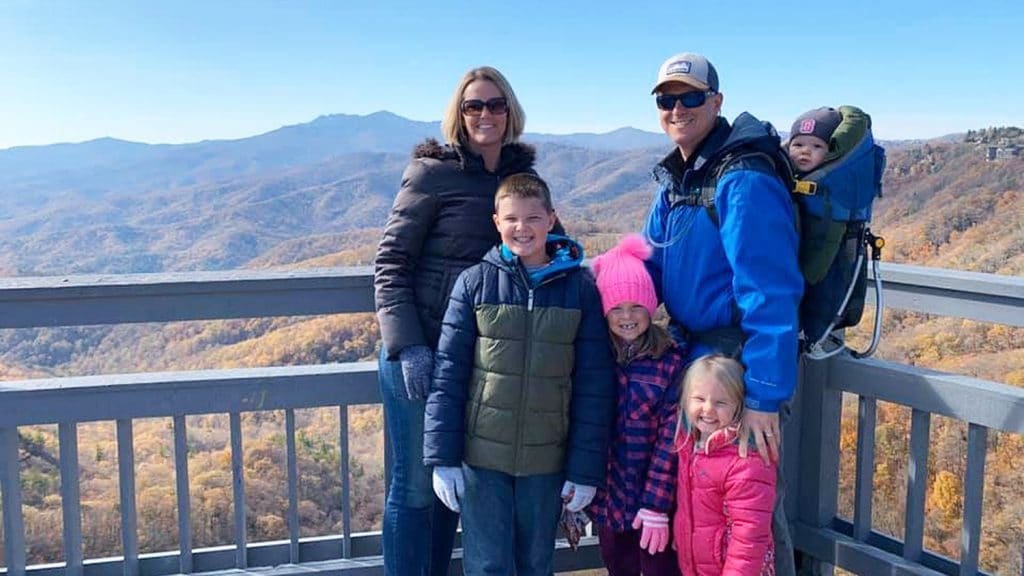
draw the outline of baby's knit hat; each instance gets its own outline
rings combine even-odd
[[[793,123],[789,137],[790,141],[797,136],[804,135],[816,136],[828,144],[833,133],[842,121],[841,115],[836,109],[828,107],[822,107],[804,113]]]
[[[603,311],[606,316],[612,308],[624,302],[633,302],[643,305],[653,317],[658,304],[653,283],[644,265],[644,261],[652,255],[652,249],[639,234],[631,234],[622,238],[616,246],[593,260],[591,266],[596,278],[597,287],[601,295]]]

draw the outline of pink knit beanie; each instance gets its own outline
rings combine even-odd
[[[597,287],[601,295],[604,315],[610,310],[623,302],[634,302],[644,306],[653,317],[658,304],[653,283],[644,265],[644,261],[652,255],[652,249],[640,235],[631,234],[622,238],[617,246],[594,259],[591,266],[596,278]]]

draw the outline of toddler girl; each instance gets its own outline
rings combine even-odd
[[[738,453],[738,426],[744,401],[743,367],[740,363],[723,355],[713,354],[696,359],[688,369],[684,379],[675,444],[679,455],[677,498],[678,503],[673,522],[673,533],[678,555],[678,565],[683,574],[698,576],[774,576],[774,549],[771,529],[776,483],[776,465],[759,458],[741,458]]]

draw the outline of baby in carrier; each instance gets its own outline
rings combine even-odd
[[[881,194],[881,179],[885,164],[885,152],[872,139],[870,116],[852,105],[836,108],[823,107],[805,112],[793,123],[789,139],[784,145],[794,169],[801,230],[800,261],[807,283],[800,314],[806,351],[813,357],[824,358],[843,349],[842,342],[832,342],[829,335],[834,330],[857,325],[863,312],[867,280],[867,248],[871,249],[875,266],[883,241],[871,234],[868,228],[873,200]],[[868,351],[853,356],[869,356],[877,342],[881,305],[880,286],[876,286],[876,334]]]
[[[842,120],[840,113],[833,108],[824,107],[806,112],[796,119],[792,126],[787,148],[790,157],[797,171],[796,176],[801,177],[813,171],[824,163],[830,148],[829,142],[834,132]]]

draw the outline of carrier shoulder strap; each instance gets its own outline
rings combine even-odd
[[[813,188],[813,183],[806,183],[798,182],[793,175],[793,171],[787,160],[758,149],[739,149],[726,154],[717,161],[715,165],[706,172],[699,199],[697,203],[705,208],[711,221],[717,226],[720,224],[715,203],[715,197],[717,186],[721,178],[728,172],[738,169],[752,169],[766,174],[778,176],[789,191],[795,193],[801,193],[797,189]],[[784,153],[780,147],[780,154]]]

